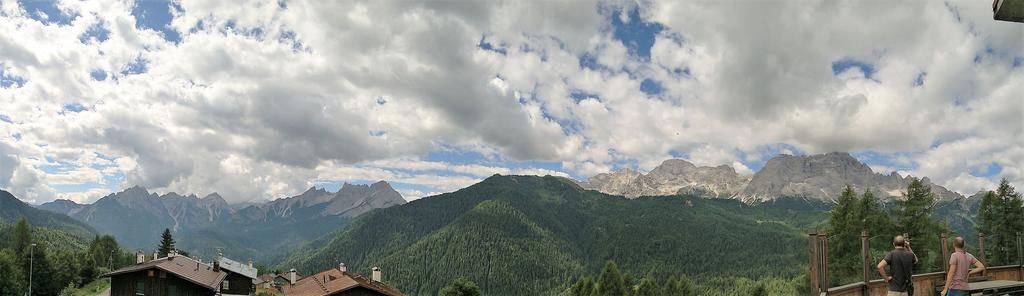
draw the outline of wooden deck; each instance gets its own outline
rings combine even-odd
[[[1024,267],[1015,265],[1009,266],[992,267],[987,269],[986,275],[990,277],[990,281],[971,283],[973,289],[976,286],[980,288],[1005,287],[1005,286],[1024,285]],[[884,296],[887,294],[887,285],[881,280],[874,280],[866,283],[862,282],[854,283],[838,287],[831,288],[820,294],[830,296],[862,296],[866,295],[871,296],[877,295]],[[938,283],[945,280],[945,273],[939,272],[913,275],[913,283],[915,288],[915,292],[914,296],[932,296],[937,294],[935,289]]]

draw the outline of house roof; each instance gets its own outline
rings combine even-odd
[[[258,273],[257,269],[246,264],[242,264],[242,263],[231,260],[225,257],[220,257],[217,259],[221,268],[222,268],[252,279],[256,278]]]
[[[214,271],[212,266],[204,264],[184,256],[170,256],[122,268],[102,275],[103,277],[107,277],[151,269],[159,269],[203,287],[215,290],[229,273],[223,270]]]
[[[282,288],[282,292],[286,295],[301,295],[305,296],[324,295],[330,295],[358,287],[361,287],[375,291],[388,296],[404,296],[400,291],[384,284],[353,273],[345,272],[333,268],[298,280],[294,285],[287,285]]]

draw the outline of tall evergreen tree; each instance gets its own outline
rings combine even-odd
[[[476,284],[462,277],[460,277],[447,287],[442,288],[439,292],[439,296],[480,296],[481,294],[480,290]]]
[[[943,264],[941,255],[937,255],[935,250],[926,247],[937,245],[938,235],[946,229],[933,217],[935,198],[930,187],[922,179],[912,178],[901,200],[897,202],[898,207],[895,212],[897,232],[909,234],[913,246],[924,246],[914,249],[925,265],[917,270],[934,270]]]
[[[618,269],[616,264],[612,261],[608,261],[598,279],[595,288],[596,296],[622,296],[627,292],[621,274]]]
[[[24,274],[20,269],[18,261],[15,256],[6,250],[0,250],[0,296],[22,296],[25,290],[25,281],[22,275]]]
[[[592,280],[588,277],[582,277],[574,284],[570,290],[570,295],[575,296],[591,296],[594,292],[594,285]]]
[[[633,295],[638,296],[656,296],[660,295],[659,288],[654,280],[649,277],[644,277],[639,283]]]
[[[860,199],[856,210],[855,219],[858,224],[860,229],[864,230],[868,230],[869,234],[874,235],[891,232],[893,222],[889,216],[884,212],[879,201],[870,190],[865,190]]]
[[[697,295],[695,291],[695,287],[693,283],[689,278],[684,275],[680,277],[672,276],[668,279],[664,286],[662,295],[671,296],[693,296]]]
[[[983,234],[987,236],[992,236],[995,234],[1000,233],[1004,222],[1005,216],[1003,213],[1004,208],[996,192],[989,190],[984,193],[981,200],[977,216],[977,224],[976,229],[979,234]]]
[[[1010,264],[1016,256],[1016,241],[1017,233],[1024,230],[1024,204],[1020,193],[1016,192],[1014,187],[1010,185],[1007,179],[1003,178],[1000,182],[996,192],[1002,202],[1004,219],[1003,227],[998,235],[999,250],[1001,253],[999,256],[1002,260],[996,263],[1005,264]]]
[[[14,229],[13,240],[14,254],[20,259],[28,258],[29,248],[32,242],[30,225],[29,227],[26,219],[23,216],[18,222]]]
[[[175,247],[175,242],[169,229],[164,228],[166,229],[161,236],[161,241],[158,250],[159,257],[166,257]]]

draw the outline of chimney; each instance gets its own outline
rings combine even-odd
[[[145,261],[146,256],[144,252],[140,250],[139,249],[136,253],[136,264],[140,264],[145,263],[146,259]]]
[[[160,257],[158,257],[158,252],[156,251],[154,251],[153,255],[153,259],[155,260]]]
[[[249,268],[253,268],[253,262],[252,258],[249,258],[248,262],[248,266]]]
[[[373,267],[372,269],[372,273],[371,278],[373,281],[380,282],[381,280],[381,271],[379,267]]]
[[[289,280],[291,285],[294,285],[296,282],[296,271],[294,268],[289,270]]]
[[[213,262],[213,270],[214,272],[218,272],[220,271],[220,267],[219,260]]]
[[[347,268],[345,264],[346,263],[340,263],[338,268],[339,270],[339,271],[343,272],[347,272]]]

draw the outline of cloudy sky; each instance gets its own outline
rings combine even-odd
[[[387,179],[409,199],[465,187],[494,173],[564,175],[579,179],[624,167],[648,171],[666,158],[683,158],[700,165],[728,164],[748,175],[778,153],[805,154],[846,151],[880,171],[926,176],[939,184],[968,195],[1005,178],[1024,188],[1024,24],[993,21],[990,1],[550,1],[251,1],[241,5],[233,1],[0,1],[0,186],[26,201],[39,204],[59,197],[86,203],[131,185],[141,185],[155,191],[204,194],[218,192],[231,202],[258,201],[296,194],[311,186],[337,188],[342,182],[363,183]]]

